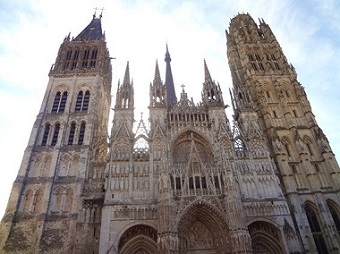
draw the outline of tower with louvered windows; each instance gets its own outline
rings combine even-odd
[[[109,112],[111,101],[111,69],[110,58],[101,26],[101,19],[94,16],[89,25],[75,38],[65,37],[60,47],[56,60],[49,73],[49,79],[41,108],[34,124],[27,148],[26,148],[19,172],[14,184],[5,215],[1,224],[5,226],[4,241],[4,251],[11,253],[52,253],[60,248],[63,253],[73,253],[76,249],[82,253],[88,249],[98,249],[99,242],[98,237],[100,230],[101,211],[104,195],[104,173],[106,164],[107,134]]]
[[[227,117],[221,87],[208,68],[208,61],[202,59],[202,84],[194,84],[201,89],[201,100],[195,103],[183,84],[177,97],[168,44],[165,49],[165,82],[156,60],[153,80],[149,84],[137,84],[149,88],[148,110],[150,118],[135,122],[133,70],[144,66],[134,66],[132,62],[127,62],[122,81],[114,89],[112,129],[108,131],[108,122],[111,105],[111,71],[110,57],[101,27],[101,17],[94,16],[89,25],[76,37],[67,36],[61,45],[55,62],[50,71],[46,92],[16,179],[0,229],[1,253],[51,253],[98,254],[207,253],[247,254],[324,253],[339,253],[340,211],[339,189],[340,181],[340,170],[326,137],[315,120],[310,104],[293,68],[287,61],[271,29],[262,19],[258,26],[248,14],[239,14],[231,20],[227,33],[227,56],[232,76],[233,87],[230,91],[234,113],[232,124]]]
[[[242,130],[253,118],[258,123],[266,139],[270,154],[276,166],[276,173],[280,180],[280,185],[287,203],[294,222],[293,227],[305,253],[334,253],[339,252],[340,213],[339,206],[340,173],[338,165],[325,134],[316,122],[311,106],[304,89],[297,79],[297,74],[293,66],[289,64],[276,38],[268,24],[261,19],[258,26],[249,14],[239,14],[231,20],[227,34],[227,54],[233,82],[232,98],[235,118]]]

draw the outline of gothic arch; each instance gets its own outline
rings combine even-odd
[[[121,254],[137,254],[141,253],[146,254],[150,254],[157,253],[157,247],[156,243],[157,239],[157,230],[151,226],[142,224],[138,224],[128,228],[121,236],[118,243],[118,252]]]
[[[255,254],[259,253],[278,254],[283,254],[284,249],[280,242],[281,237],[281,233],[279,228],[273,225],[272,223],[263,220],[261,221],[255,221],[248,225],[248,229],[250,234],[253,252]]]
[[[67,85],[63,84],[61,84],[54,88],[51,92],[51,98],[50,98],[48,103],[50,104],[48,106],[51,110],[51,112],[63,112],[65,108],[65,106],[67,102],[67,98],[69,94],[69,88]],[[58,110],[61,109],[58,107],[62,107],[62,110]]]
[[[226,252],[230,248],[228,232],[229,232],[228,227],[223,215],[219,211],[219,210],[212,205],[201,201],[196,201],[190,205],[185,209],[177,222],[178,238],[179,236],[180,253],[189,253],[191,252],[196,253],[204,251],[214,251],[218,253]]]
[[[74,92],[72,100],[74,102],[76,102],[79,92],[83,92],[84,95],[86,91],[88,91],[90,95],[90,99],[92,99],[94,95],[94,93],[91,85],[87,84],[82,84],[78,85],[74,91]]]
[[[69,87],[65,84],[61,84],[55,87],[54,88],[51,92],[52,95],[59,91],[62,92],[67,91],[67,92],[69,91]]]
[[[45,156],[42,162],[39,174],[40,178],[42,176],[47,176],[49,173],[50,167],[51,169],[52,156],[48,154],[48,155]]]
[[[34,158],[32,167],[30,171],[30,174],[28,174],[32,177],[37,177],[39,176],[42,163],[42,156],[39,154],[37,154]]]
[[[64,154],[64,156],[63,154],[59,165],[59,169],[58,176],[67,176],[68,174],[69,169],[71,161],[71,156],[68,154]]]
[[[142,149],[149,150],[150,148],[150,139],[144,135],[140,134],[142,135],[138,135],[134,140],[134,150]]]
[[[69,212],[73,210],[72,209],[74,193],[72,188],[68,188],[65,192],[65,202],[63,207],[63,211]]]
[[[166,148],[166,143],[163,137],[160,137],[158,136],[154,138],[150,145],[150,149],[153,154],[154,159],[159,160],[163,157],[166,152],[165,150]]]
[[[302,141],[306,144],[308,151],[311,156],[314,154],[315,154],[314,141],[313,143],[312,137],[311,139],[308,135],[304,135],[302,140],[304,140]]]
[[[286,154],[289,158],[292,153],[291,149],[292,149],[291,143],[290,139],[286,136],[283,136],[281,139],[281,141],[286,151]]]
[[[337,230],[340,236],[340,209],[338,204],[334,201],[330,199],[327,199],[326,204],[327,202],[328,207],[332,217]]]
[[[60,186],[57,186],[54,191],[53,194],[53,200],[52,207],[52,211],[57,212],[59,212],[61,210],[62,206],[62,201],[63,193],[64,189]]]
[[[247,151],[246,143],[244,142],[243,138],[239,135],[234,138],[234,149],[236,153],[243,153]]]
[[[313,237],[315,244],[317,249],[320,254],[328,253],[327,250],[325,239],[322,230],[322,225],[319,216],[318,217],[319,212],[316,205],[310,201],[306,201],[304,204],[306,215]]]
[[[70,176],[77,176],[78,172],[79,172],[80,162],[80,155],[77,153],[73,155],[71,164],[68,174]]]
[[[23,212],[30,212],[31,210],[32,203],[33,199],[33,191],[30,189],[28,189],[25,194],[24,197],[23,208]]]
[[[39,188],[35,193],[33,201],[33,211],[34,213],[38,213],[42,212],[43,204],[43,192],[42,188]]]
[[[91,85],[86,83],[82,83],[82,84],[77,85],[75,90],[74,91],[74,98],[75,100],[77,96],[79,92],[80,91],[84,91],[89,90],[92,95],[93,91],[93,90]]]
[[[78,86],[73,95],[73,108],[74,112],[88,112],[89,109],[91,104],[90,102],[93,98],[93,95],[91,87],[87,85],[81,85],[79,86]]]
[[[171,145],[171,152],[173,161],[187,161],[187,158],[189,155],[192,140],[194,142],[197,148],[200,155],[201,160],[207,162],[213,162],[213,150],[211,144],[207,141],[208,139],[203,135],[197,132],[187,129],[179,134],[175,137],[173,142]]]
[[[48,145],[48,142],[50,138],[52,129],[52,125],[51,125],[50,121],[46,121],[43,125],[43,130],[40,135],[41,135],[40,138],[41,143],[40,144],[41,146],[45,146]]]

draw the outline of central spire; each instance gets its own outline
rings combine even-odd
[[[167,95],[167,106],[170,107],[177,103],[177,100],[175,91],[173,78],[171,68],[171,63],[170,65],[171,60],[170,55],[168,50],[168,46],[166,43],[166,52],[165,56],[166,68],[166,72],[165,83]]]

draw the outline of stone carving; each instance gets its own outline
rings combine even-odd
[[[194,223],[189,230],[187,239],[188,241],[188,248],[191,249],[209,249],[213,247],[213,243],[214,241],[211,233],[207,227],[202,223],[198,221],[194,222]]]

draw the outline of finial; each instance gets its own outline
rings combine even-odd
[[[141,120],[143,120],[143,112],[141,112]]]
[[[204,61],[204,68],[205,82],[209,82],[213,80],[212,79],[208,68],[206,62],[205,58]]]
[[[181,85],[182,89],[182,93],[185,93],[185,89],[184,91],[185,85],[183,84]]]
[[[155,72],[154,79],[154,83],[157,82],[161,83],[161,79],[160,74],[158,63],[158,59],[156,59]]]
[[[97,6],[95,9],[94,7],[95,11],[93,15],[93,19],[97,18],[96,17],[96,11],[98,10]]]
[[[101,13],[99,17],[100,18],[102,18],[103,11],[105,10],[102,6],[101,11]]]
[[[166,43],[166,49],[165,58],[165,62],[171,62],[171,59],[170,54],[168,48],[168,43]]]

